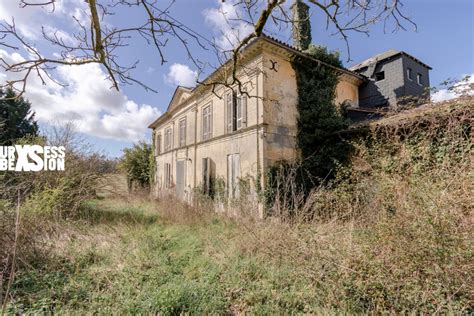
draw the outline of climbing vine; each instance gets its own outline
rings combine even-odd
[[[335,102],[336,90],[339,75],[336,69],[303,57],[298,57],[293,60],[292,65],[295,71],[298,91],[298,101],[297,106],[299,114],[297,125],[297,145],[300,152],[302,161],[301,165],[306,176],[304,180],[306,187],[310,188],[314,185],[333,176],[336,165],[345,161],[350,148],[346,142],[336,136],[338,131],[345,129],[348,125],[347,121],[341,114]],[[311,57],[336,67],[343,67],[339,57],[336,53],[328,52],[325,47],[311,45],[305,52]]]
[[[348,122],[341,114],[338,107],[335,103],[336,89],[339,75],[336,69],[325,64],[341,68],[342,64],[337,53],[328,52],[325,47],[310,45],[305,53],[314,59],[303,56],[296,57],[292,62],[292,66],[295,71],[298,93],[297,107],[299,115],[297,123],[297,145],[300,155],[300,160],[296,163],[281,162],[270,169],[268,176],[269,183],[266,198],[267,203],[274,203],[276,193],[281,197],[277,199],[294,200],[291,196],[296,192],[302,192],[305,197],[315,186],[335,177],[335,168],[347,160],[351,146],[338,136],[337,132],[348,128]],[[281,177],[284,172],[283,178],[287,179],[291,176],[294,180],[290,190],[282,187],[289,181],[276,181]]]

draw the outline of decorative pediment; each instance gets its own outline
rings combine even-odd
[[[192,89],[193,88],[181,87],[183,86],[178,86],[175,91],[167,109],[167,112],[169,112],[176,108],[177,106],[183,102],[191,95]]]

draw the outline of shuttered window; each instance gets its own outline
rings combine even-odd
[[[238,198],[240,195],[239,185],[240,171],[240,154],[231,154],[227,156],[227,189],[229,198]]]
[[[171,127],[165,130],[165,144],[164,142],[165,151],[171,150],[172,146],[172,131]]]
[[[165,163],[164,166],[164,174],[165,178],[164,180],[165,188],[171,188],[172,181],[171,176],[171,164],[167,163]]]
[[[239,129],[247,126],[247,95],[244,93],[242,94],[236,98],[236,127],[237,131]]]
[[[179,146],[181,147],[186,145],[186,125],[187,123],[186,118],[184,118],[179,121]]]
[[[203,140],[207,140],[212,138],[212,104],[210,104],[203,109],[202,122],[202,138]]]
[[[155,140],[156,138],[155,145],[155,154],[157,155],[161,154],[161,134],[156,134]]]
[[[234,91],[226,95],[226,120],[227,132],[230,133],[247,126],[247,96],[244,89],[242,94],[237,95]]]
[[[233,132],[234,129],[233,128],[234,124],[233,123],[234,118],[233,111],[233,93],[231,92],[226,95],[226,113],[227,131],[228,133]]]

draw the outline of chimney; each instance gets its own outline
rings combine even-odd
[[[312,39],[311,36],[311,27],[309,17],[309,6],[301,0],[295,0],[291,7],[292,13],[292,27],[293,45],[300,50],[304,50],[308,49]]]

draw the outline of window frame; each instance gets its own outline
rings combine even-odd
[[[226,127],[227,133],[232,133],[241,129],[247,126],[247,105],[248,99],[246,94],[246,90],[247,89],[243,88],[241,93],[238,94],[233,90],[227,94],[225,98],[226,106]]]
[[[226,127],[227,133],[232,133],[234,130],[234,108],[233,106],[234,102],[234,98],[233,91],[232,91],[226,94],[226,101],[225,99],[226,104],[225,109],[226,107]]]
[[[164,150],[165,152],[171,150],[172,148],[172,127],[168,127],[165,130]]]
[[[375,81],[377,82],[385,80],[385,71],[380,71],[376,73],[375,76]],[[382,79],[378,79],[378,75],[381,74],[382,74],[383,78]]]
[[[242,129],[243,128],[247,126],[247,104],[248,100],[245,87],[243,88],[241,93],[237,96],[236,113],[236,130]],[[240,108],[240,112],[239,114],[239,110]]]
[[[171,164],[169,163],[164,163],[164,178],[165,176],[164,183],[164,187],[167,188],[171,188]]]
[[[203,193],[209,196],[211,195],[212,185],[212,159],[209,157],[204,157],[206,158],[202,158],[202,183]]]
[[[207,104],[207,105],[203,107],[202,112],[202,132],[201,134],[203,142],[212,138],[213,121],[212,123],[213,117],[213,113],[212,102],[211,102]]]
[[[240,153],[227,154],[227,196],[231,199],[240,197],[240,190],[241,168]]]
[[[417,74],[417,84],[421,86],[423,86],[422,79],[422,74],[418,73]]]
[[[157,156],[161,154],[161,141],[162,141],[161,137],[161,133],[156,133],[155,138],[155,155]]]
[[[414,80],[413,77],[413,72],[412,68],[408,67],[407,68],[407,76],[408,80],[412,81]]]

